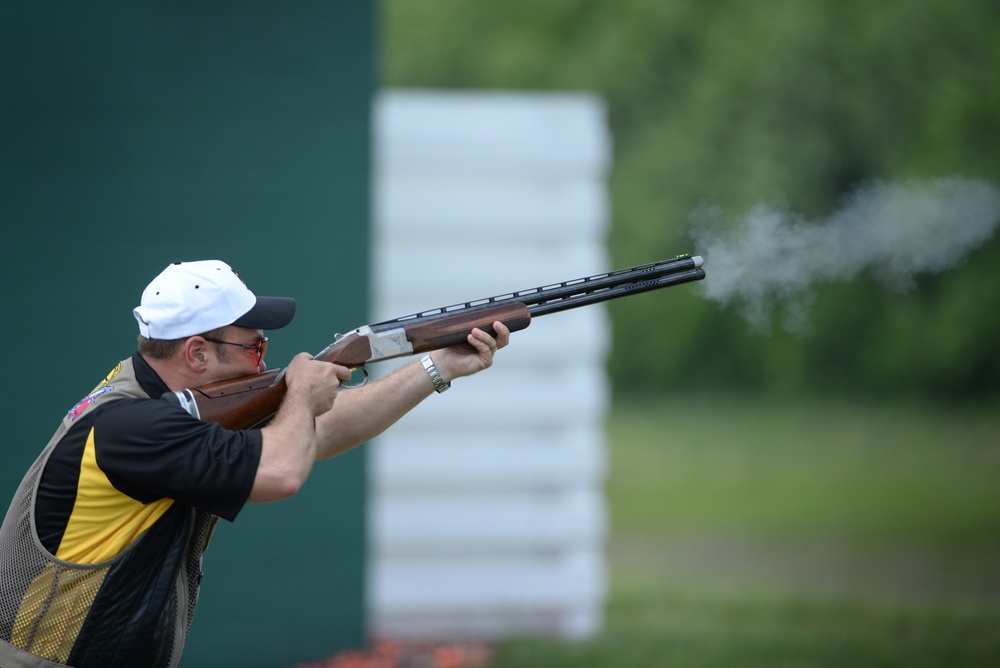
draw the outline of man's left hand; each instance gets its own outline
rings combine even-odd
[[[471,375],[491,367],[497,350],[504,347],[509,343],[510,331],[501,321],[495,321],[492,326],[496,333],[495,337],[478,328],[474,328],[467,338],[469,346],[459,345],[432,352],[432,357],[444,380],[448,382],[460,377]]]

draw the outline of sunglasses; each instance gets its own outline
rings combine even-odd
[[[262,337],[253,344],[246,344],[229,342],[205,337],[201,337],[206,340],[214,343],[238,346],[247,350],[254,351],[256,354],[256,364],[260,364],[262,361],[268,346],[268,337]]]

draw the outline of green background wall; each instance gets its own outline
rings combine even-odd
[[[273,336],[267,360],[271,368],[285,366],[296,351],[319,351],[335,333],[366,323],[369,192],[369,115],[375,76],[375,8],[367,1],[116,2],[5,3],[0,12],[0,170],[5,396],[2,404],[5,439],[0,451],[0,493],[5,501],[66,410],[102,379],[116,361],[133,352],[137,330],[131,313],[145,284],[171,260],[226,259],[258,294],[293,295],[300,301],[296,322]],[[318,658],[363,640],[364,456],[360,450],[317,467],[304,492],[288,502],[246,508],[235,524],[221,524],[206,559],[206,581],[183,666],[281,666]]]

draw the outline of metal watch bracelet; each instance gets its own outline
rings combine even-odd
[[[422,356],[421,362],[424,368],[431,380],[437,393],[442,393],[451,387],[451,383],[444,380],[431,358],[429,354]]]

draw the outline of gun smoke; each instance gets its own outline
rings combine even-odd
[[[807,330],[808,311],[815,298],[810,288],[821,282],[848,281],[867,270],[888,288],[903,292],[912,287],[916,274],[941,272],[959,265],[971,251],[991,237],[1000,221],[1000,189],[987,182],[959,177],[948,177],[926,182],[889,183],[872,181],[849,195],[840,208],[824,219],[811,220],[777,207],[759,205],[721,232],[722,214],[716,209],[705,208],[695,214],[692,236],[697,252],[705,258],[707,277],[700,285],[703,295],[723,305],[735,304],[753,326],[766,330],[775,314],[781,312],[784,327],[795,334]]]

